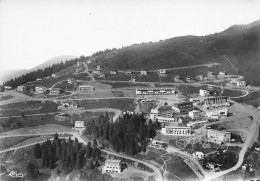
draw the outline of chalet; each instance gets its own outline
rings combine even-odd
[[[191,102],[179,102],[181,103],[176,103],[172,105],[172,109],[179,113],[182,112],[187,112],[192,110],[193,108],[193,103]]]
[[[44,93],[44,91],[45,93],[47,89],[45,88],[47,87],[40,86],[36,86],[35,89],[36,92],[40,94]]]
[[[117,160],[107,159],[105,162],[105,164],[103,168],[103,172],[112,173],[120,173],[121,171],[121,160]]]
[[[17,87],[17,91],[22,92],[26,91],[27,90],[27,86],[25,85],[21,85]]]
[[[97,70],[101,71],[102,70],[102,66],[101,65],[97,65],[96,71]]]
[[[113,75],[119,74],[118,73],[118,71],[116,70],[110,70],[110,74]]]
[[[84,65],[84,62],[77,62],[77,66],[80,66]]]
[[[140,75],[148,75],[148,71],[141,70]]]
[[[187,124],[188,127],[193,127],[202,126],[208,123],[210,123],[206,120],[203,120],[199,121],[192,121],[188,123]]]
[[[54,89],[50,90],[49,95],[58,95],[63,91],[59,88],[52,88]]]
[[[76,80],[72,78],[68,78],[67,81],[69,84],[73,84],[76,83]]]
[[[92,86],[88,85],[79,85],[79,91],[93,91],[94,89]]]
[[[88,60],[87,63],[88,64],[92,63],[92,61],[90,60]]]
[[[197,75],[196,78],[198,80],[203,80],[204,78],[204,76],[202,75]]]
[[[75,129],[84,128],[85,126],[84,125],[84,121],[75,121]]]
[[[98,75],[102,73],[101,70],[94,70],[93,73]]]
[[[58,77],[58,74],[54,73],[53,72],[52,77]]]
[[[191,155],[194,157],[198,159],[199,160],[204,158],[205,154],[202,152],[195,152]]]
[[[6,92],[7,92],[13,89],[12,88],[11,86],[4,86],[5,93]]]
[[[237,81],[236,86],[239,87],[246,87],[246,82],[244,81]]]
[[[127,76],[128,75],[132,75],[132,71],[131,70],[127,70],[129,71],[126,71]]]
[[[159,69],[159,74],[166,74],[166,69]]]
[[[102,73],[98,75],[100,76],[98,77],[102,78],[106,77],[106,74]]]
[[[167,145],[165,142],[157,140],[152,140],[152,142],[150,146],[152,147],[164,149],[168,146]]]
[[[42,78],[37,78],[36,81],[40,81],[38,82],[42,81]]]
[[[192,77],[191,76],[187,76],[186,79],[188,81],[192,80]]]
[[[174,78],[175,81],[180,81],[180,75],[175,75]]]
[[[76,71],[76,73],[79,73],[83,71],[83,69],[81,68],[77,68]]]
[[[208,90],[200,89],[199,91],[199,95],[203,97],[206,97],[210,95]]]
[[[227,74],[225,72],[221,71],[220,71],[218,75],[221,76],[225,76]]]

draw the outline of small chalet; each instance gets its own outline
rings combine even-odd
[[[119,74],[118,73],[118,71],[116,70],[110,70],[110,74],[113,75]]]
[[[107,159],[105,162],[105,164],[103,168],[104,172],[113,173],[120,173],[121,171],[121,160],[117,160]]]
[[[13,89],[12,88],[11,86],[10,86],[4,86],[5,92],[7,92]]]
[[[141,75],[148,75],[148,72],[144,70],[141,70],[140,76]]]
[[[193,103],[191,102],[179,102],[181,103],[177,103],[173,105],[172,104],[172,109],[176,111],[177,112],[187,112],[193,109]]]

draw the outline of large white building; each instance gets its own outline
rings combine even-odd
[[[191,129],[190,127],[186,127],[170,126],[165,126],[165,128],[162,128],[161,132],[163,132],[161,133],[165,135],[180,136],[190,136],[191,134]]]
[[[117,160],[107,159],[105,162],[105,164],[103,168],[103,171],[106,172],[111,173],[116,173],[114,172],[119,173],[121,172],[121,160]]]
[[[142,88],[136,89],[136,95],[171,95],[176,94],[176,92],[175,88],[170,88],[164,87],[166,88],[162,87],[161,88],[157,87],[159,88]]]
[[[205,113],[207,117],[216,119],[220,118],[224,118],[227,117],[228,108],[226,107],[222,107],[224,108],[209,109],[205,110]]]
[[[206,97],[210,95],[208,90],[200,89],[199,91],[199,95],[203,97]]]
[[[208,123],[208,121],[206,120],[203,120],[199,121],[192,121],[188,123],[187,122],[187,126],[191,127],[202,126]]]
[[[88,85],[79,85],[79,91],[93,91],[94,89],[92,86]]]
[[[201,111],[197,110],[191,110],[193,111],[189,111],[188,115],[191,119],[195,119],[196,120],[202,117]]]
[[[208,129],[207,137],[209,142],[210,142],[222,145],[223,144],[227,142],[230,142],[231,138],[231,132],[227,131],[220,131],[212,129]]]
[[[219,96],[215,97],[210,97],[205,99],[203,103],[203,107],[207,109],[211,109],[224,107],[228,107],[230,106],[229,101],[230,101],[230,97],[226,96]]]

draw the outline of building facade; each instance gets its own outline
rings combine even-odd
[[[203,97],[206,97],[210,95],[208,90],[200,89],[199,91],[199,95]]]
[[[179,102],[181,103],[177,103],[172,105],[172,109],[175,110],[175,111],[180,113],[181,112],[188,112],[192,110],[193,108],[193,102]]]
[[[136,89],[136,95],[172,95],[176,94],[176,92],[175,88],[138,88],[140,89]]]
[[[179,136],[190,136],[191,134],[191,129],[190,127],[186,127],[170,126],[165,126],[165,128],[162,128],[162,134],[166,135]]]
[[[44,91],[45,93],[47,89],[45,88],[47,87],[40,86],[36,86],[35,89],[36,92],[40,94],[44,93]]]
[[[208,129],[207,132],[208,130],[207,135],[208,141],[214,143],[221,145],[227,142],[230,142],[231,138],[231,132],[227,131],[220,131],[212,129]]]
[[[27,90],[27,86],[25,85],[21,85],[17,87],[17,91],[23,92]]]
[[[205,113],[207,117],[216,119],[220,118],[224,118],[228,116],[227,115],[228,108],[223,107],[225,108],[221,108],[211,109],[205,110]]]
[[[229,101],[230,101],[230,97],[226,96],[219,96],[215,97],[210,97],[205,99],[203,103],[203,107],[207,109],[211,109],[224,107],[228,107],[230,106]]]
[[[117,160],[107,159],[105,162],[105,164],[103,168],[103,171],[109,173],[120,173],[121,171],[121,160]]]
[[[202,120],[200,121],[192,121],[187,124],[187,126],[191,127],[202,126],[208,123],[208,121],[206,120]]]
[[[148,72],[143,70],[140,72],[140,75],[148,75]]]
[[[88,85],[79,85],[79,91],[93,91],[94,89],[92,86]]]

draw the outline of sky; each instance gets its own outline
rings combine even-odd
[[[0,0],[0,70],[21,69],[28,69],[34,67],[47,60],[60,55],[90,55],[97,51],[109,48],[118,48],[132,44],[167,39],[177,36],[192,35],[205,35],[222,31],[232,25],[237,24],[246,24],[260,19],[260,0]]]

